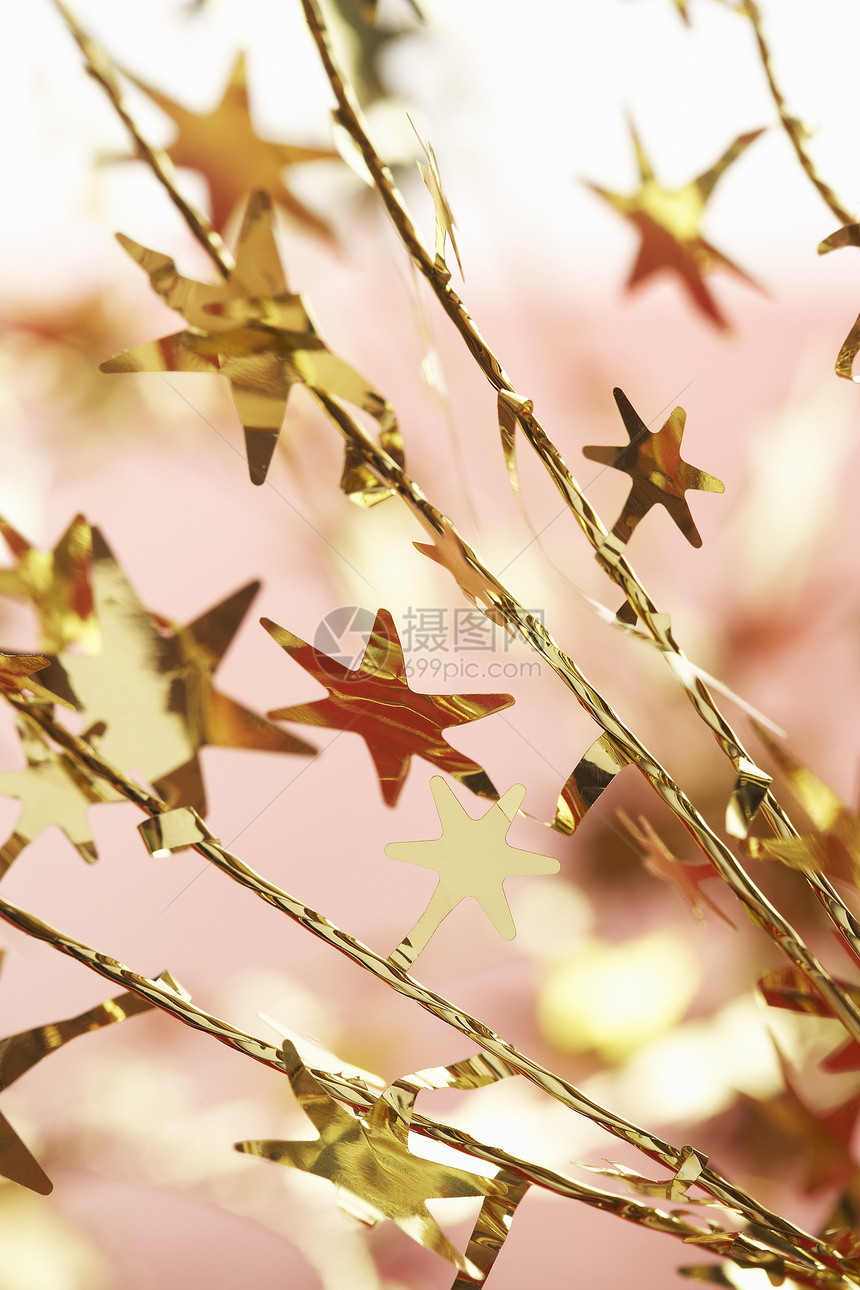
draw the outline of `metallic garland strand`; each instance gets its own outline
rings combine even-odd
[[[518,1051],[479,1020],[432,991],[321,915],[262,877],[212,837],[193,843],[193,849],[223,872],[320,939],[329,944],[393,990],[406,997],[489,1052],[563,1104],[675,1172],[685,1160],[684,1152],[586,1097],[579,1089]],[[747,1221],[756,1225],[757,1234],[782,1252],[786,1240],[798,1253],[805,1252],[825,1266],[844,1273],[838,1254],[827,1244],[767,1209],[709,1167],[703,1169],[696,1183],[720,1204],[739,1211]],[[167,804],[105,761],[88,743],[68,731],[43,707],[28,708],[25,700],[6,695],[14,707],[27,710],[41,729],[90,771],[109,781],[119,792],[154,819],[168,813]],[[13,908],[0,901],[0,916],[14,922]],[[95,963],[105,963],[104,956],[96,956]],[[49,929],[42,938],[51,940]],[[121,978],[130,987],[130,977]]]
[[[356,144],[394,227],[415,264],[430,285],[485,377],[505,402],[597,555],[598,563],[624,593],[629,604],[664,654],[673,654],[683,663],[689,661],[672,634],[669,616],[658,610],[624,556],[608,540],[608,533],[533,411],[533,404],[519,395],[497,358],[476,327],[462,300],[450,285],[450,276],[436,264],[422,243],[389,169],[382,161],[370,140],[358,102],[333,52],[325,20],[317,0],[302,0],[305,16],[338,105],[336,118]],[[720,748],[737,770],[744,763],[753,774],[760,771],[700,678],[688,683],[685,672],[674,672],[700,718],[707,724]],[[804,876],[836,928],[856,954],[860,954],[860,923],[825,875],[805,871]],[[797,836],[797,831],[773,794],[768,789],[760,807],[777,835],[783,837]]]

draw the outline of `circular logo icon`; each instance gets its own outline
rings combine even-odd
[[[375,614],[366,608],[357,606],[341,606],[329,612],[319,623],[313,639],[314,648],[321,654],[344,667],[353,670],[357,669],[361,662],[375,622]],[[325,659],[320,659],[321,666],[325,668]]]

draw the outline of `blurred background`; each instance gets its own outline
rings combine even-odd
[[[562,785],[598,729],[524,645],[496,637],[467,656],[452,634],[459,598],[450,576],[412,549],[423,533],[396,499],[361,511],[338,490],[342,444],[301,388],[295,390],[267,485],[251,487],[227,382],[194,374],[102,376],[100,361],[182,327],[113,238],[116,231],[172,256],[187,276],[210,281],[211,267],[125,134],[52,4],[36,0],[7,14],[0,247],[0,514],[40,547],[52,548],[76,511],[100,526],[146,608],[184,624],[256,576],[264,586],[218,673],[218,688],[260,711],[320,698],[320,690],[256,625],[264,614],[308,641],[339,606],[393,611],[419,691],[510,691],[517,705],[451,736],[503,788],[522,782],[531,819],[514,822],[512,844],[558,856],[560,875],[508,883],[518,938],[506,944],[471,901],[452,913],[417,964],[416,976],[599,1100],[678,1143],[692,1142],[764,1202],[814,1226],[855,1178],[852,1113],[826,1118],[857,1095],[857,1075],[822,1075],[819,1061],[839,1040],[835,1024],[766,1009],[753,988],[778,957],[715,879],[703,889],[719,908],[694,910],[643,863],[643,848],[617,818],[643,812],[678,860],[701,857],[632,770],[619,776],[571,839],[546,829]],[[802,173],[776,115],[749,22],[718,0],[659,0],[423,1],[424,25],[405,0],[381,0],[377,29],[343,0],[331,12],[381,151],[390,159],[428,245],[433,241],[433,205],[414,164],[420,150],[405,113],[434,148],[456,223],[466,305],[609,527],[622,507],[629,480],[582,457],[583,445],[625,441],[611,390],[620,385],[653,430],[678,403],[688,411],[683,457],[726,482],[726,495],[689,495],[704,547],[694,551],[659,507],[632,536],[629,557],[689,655],[785,731],[790,749],[856,806],[858,662],[857,394],[832,368],[858,307],[860,261],[815,250],[839,225]],[[454,1272],[388,1223],[368,1234],[341,1215],[327,1183],[233,1153],[238,1139],[310,1136],[285,1081],[163,1017],[148,1015],[58,1053],[3,1095],[2,1107],[56,1184],[48,1199],[0,1183],[0,1290],[138,1290],[198,1285],[227,1290],[252,1277],[256,1290],[442,1290]],[[525,605],[534,611],[719,829],[733,776],[658,656],[597,619],[580,592],[615,610],[619,598],[537,462],[520,446],[524,513],[508,487],[492,392],[410,266],[375,197],[337,154],[285,170],[294,212],[281,213],[280,244],[291,288],[306,295],[327,342],[396,406],[411,475]],[[213,872],[193,853],[149,860],[129,805],[90,810],[100,863],[90,870],[54,828],[40,835],[4,877],[3,896],[145,974],[169,968],[202,1007],[277,1043],[261,1012],[387,1079],[468,1056],[469,1045]],[[316,759],[217,749],[202,753],[211,831],[266,876],[385,954],[415,923],[433,888],[433,874],[386,859],[385,845],[436,833],[428,764],[415,760],[396,812],[386,809],[363,741],[320,730]],[[74,15],[129,75],[128,100],[144,134],[163,147],[175,143],[179,111],[213,112],[244,50],[253,124],[261,139],[329,150],[331,96],[296,0],[77,2]],[[850,208],[860,197],[852,124],[860,11],[848,0],[761,0],[776,73],[822,173]],[[695,1251],[532,1189],[491,1276],[495,1288],[567,1285],[571,1271],[606,1290],[664,1284],[679,1265],[705,1262]],[[678,189],[706,171],[739,134],[765,129],[722,178],[703,215],[703,236],[750,277],[715,272],[707,281],[729,328],[698,312],[676,274],[663,274],[626,293],[639,234],[586,184],[627,195],[638,187],[630,120],[665,189]],[[468,1095],[427,1095],[422,1109],[561,1173],[605,1157],[638,1164],[620,1145],[518,1080]],[[103,981],[4,927],[0,1035],[70,1016],[108,996]],[[807,890],[789,873],[759,864],[754,875],[840,975],[849,971]],[[180,168],[183,190],[206,211],[221,201],[228,242],[238,226],[228,200],[243,157],[235,139],[217,136],[204,173]],[[0,623],[6,648],[36,647],[33,615],[4,599]],[[472,1209],[443,1201],[431,1206],[463,1245]],[[11,719],[3,721],[3,770],[24,765]],[[803,1095],[785,1089],[773,1037],[794,1064]],[[2,799],[0,827],[12,833],[20,804]],[[456,789],[473,816],[486,805]],[[725,703],[746,738],[747,715]]]

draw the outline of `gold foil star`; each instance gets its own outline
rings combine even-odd
[[[507,841],[507,834],[525,795],[525,787],[515,784],[478,820],[469,816],[441,776],[431,778],[431,788],[442,829],[441,837],[431,840],[389,844],[385,850],[389,858],[436,870],[440,879],[422,916],[390,957],[397,966],[408,967],[425,947],[440,924],[455,907],[469,897],[477,900],[502,937],[509,940],[515,937],[516,931],[504,890],[507,877],[557,873],[560,867],[557,859],[512,847]]]
[[[295,1096],[320,1136],[310,1141],[245,1141],[235,1144],[235,1149],[322,1177],[335,1184],[338,1205],[345,1213],[372,1227],[384,1220],[392,1221],[413,1240],[456,1265],[458,1269],[480,1281],[482,1273],[451,1244],[426,1206],[427,1199],[454,1197],[491,1196],[500,1191],[495,1182],[448,1165],[435,1163],[413,1154],[408,1146],[409,1119],[381,1095],[368,1111],[358,1116],[333,1099],[302,1063],[293,1044],[287,1040],[282,1047],[286,1069]]]
[[[176,125],[178,132],[175,142],[165,149],[175,166],[196,170],[204,175],[209,186],[212,221],[220,231],[238,203],[258,188],[266,190],[274,202],[306,229],[331,237],[328,223],[302,203],[290,190],[283,180],[284,169],[311,162],[339,160],[338,154],[329,149],[278,143],[260,138],[255,131],[250,112],[245,55],[241,52],[236,59],[221,100],[212,110],[203,113],[193,112],[137,77],[126,74]]]
[[[0,532],[16,561],[15,568],[0,569],[0,594],[25,600],[31,603],[39,617],[41,629],[40,649],[48,653],[56,653],[75,644],[90,652],[97,650],[101,640],[94,615],[89,575],[92,546],[90,526],[80,513],[73,520],[52,551],[37,549],[0,515]]]
[[[0,1040],[0,1091],[4,1090],[39,1062],[72,1039],[150,1010],[154,1005],[139,996],[129,992],[106,1001],[75,1017],[31,1029]],[[52,1192],[53,1184],[5,1117],[0,1112],[0,1176],[44,1195]],[[185,993],[167,972],[158,977],[178,993]],[[0,969],[4,952],[0,951]]]
[[[860,816],[852,810],[822,781],[797,759],[770,737],[762,727],[756,725],[757,732],[788,781],[795,796],[819,831],[787,838],[750,838],[747,843],[747,853],[755,858],[780,861],[790,867],[820,873],[854,886],[860,876]]]
[[[18,798],[23,806],[11,836],[0,850],[0,878],[23,849],[49,827],[58,826],[86,862],[94,862],[98,857],[87,813],[89,805],[122,800],[121,795],[105,781],[95,777],[63,752],[50,748],[37,729],[25,716],[19,716],[17,725],[27,763],[26,770],[0,773],[0,795]]]
[[[507,594],[501,584],[485,573],[472,562],[460,537],[447,518],[439,516],[439,533],[432,530],[428,521],[422,521],[435,538],[433,543],[412,542],[415,549],[451,573],[466,598],[474,605],[482,610],[487,618],[506,629],[513,637],[516,632],[508,623],[502,610],[495,605],[493,596],[503,597]]]
[[[482,767],[449,745],[441,731],[468,723],[509,707],[515,700],[508,694],[431,695],[413,691],[408,684],[401,644],[390,612],[379,609],[359,667],[351,670],[266,618],[261,622],[276,642],[312,676],[328,689],[329,697],[314,702],[278,709],[267,714],[272,718],[355,732],[365,740],[378,774],[384,800],[388,806],[395,806],[406,778],[412,755],[418,756],[450,774],[480,796],[496,798],[498,794]]]
[[[621,543],[626,543],[642,518],[657,503],[663,505],[689,542],[695,547],[701,547],[702,541],[684,496],[688,489],[722,493],[725,487],[719,479],[688,464],[680,458],[680,447],[686,420],[686,412],[680,407],[675,408],[659,431],[651,433],[621,390],[616,388],[613,393],[627,431],[629,444],[622,447],[596,445],[583,447],[583,453],[587,458],[629,473],[633,482],[622,512],[611,533]]]
[[[171,806],[186,805],[205,815],[206,801],[198,756],[204,745],[303,754],[316,751],[215,689],[213,677],[260,585],[254,581],[184,627],[171,625],[162,631],[141,603],[99,531],[93,530],[92,582],[97,614],[103,637],[103,651],[93,656],[62,654],[51,670],[65,670],[81,703],[85,727],[96,727],[91,736],[106,759],[124,770],[144,774]]]
[[[64,707],[74,708],[74,703],[70,700],[67,680],[64,676],[53,677],[50,660],[41,656],[25,655],[10,655],[0,653],[0,691],[17,698],[26,699],[25,690],[29,691],[33,699],[41,703],[61,703]],[[47,671],[46,681],[50,678],[52,687],[56,681],[56,692],[33,680],[32,673]]]
[[[678,276],[700,310],[718,326],[728,326],[703,278],[716,266],[727,268],[754,286],[747,274],[702,237],[700,227],[706,204],[723,173],[763,131],[758,130],[739,136],[712,167],[693,181],[676,190],[665,189],[657,181],[637,133],[631,122],[630,129],[639,171],[640,186],[635,193],[628,195],[617,194],[594,184],[587,185],[634,225],[641,238],[640,249],[627,284],[630,290],[656,272],[667,270]]]
[[[257,192],[250,199],[237,241],[234,268],[225,282],[207,285],[180,276],[172,258],[147,249],[119,234],[120,243],[148,274],[153,290],[171,307],[184,315],[189,329],[128,350],[101,364],[102,372],[180,371],[218,373],[227,377],[244,431],[250,478],[256,485],[264,482],[284,420],[291,389],[296,383],[358,406],[378,420],[382,445],[402,463],[402,446],[393,409],[365,379],[324,345],[302,296],[289,292],[274,237],[271,203],[266,193]],[[356,462],[348,456],[343,478],[346,492],[362,489],[355,481]],[[390,493],[365,471],[359,473],[375,501]]]

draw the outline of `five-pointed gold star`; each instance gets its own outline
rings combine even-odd
[[[640,175],[640,187],[631,195],[618,194],[594,184],[587,185],[634,225],[641,237],[641,245],[627,284],[630,290],[657,271],[666,270],[678,275],[700,310],[719,327],[726,327],[727,323],[704,281],[704,276],[717,266],[727,268],[754,286],[747,274],[702,237],[700,227],[706,204],[723,173],[763,131],[758,130],[739,136],[714,165],[696,179],[676,190],[665,189],[657,180],[632,123],[630,129]]]
[[[18,729],[27,764],[25,770],[0,773],[0,795],[18,798],[23,806],[11,837],[0,848],[0,878],[21,851],[49,827],[58,826],[85,861],[92,862],[98,858],[87,811],[90,805],[122,800],[120,794],[105,781],[92,775],[60,750],[51,748],[42,737],[37,727],[23,715],[18,718]]]
[[[623,471],[631,476],[632,485],[621,514],[611,533],[621,543],[626,543],[642,518],[656,503],[663,505],[692,546],[701,547],[702,541],[684,496],[688,488],[722,494],[725,486],[719,479],[690,465],[680,458],[680,447],[686,420],[686,411],[676,407],[658,432],[650,432],[621,390],[617,388],[612,392],[628,433],[629,444],[621,447],[594,445],[583,447],[586,458]]]
[[[206,804],[199,755],[204,745],[305,754],[316,750],[216,690],[213,676],[260,585],[249,584],[186,626],[160,628],[152,614],[145,609],[97,528],[93,530],[92,586],[104,646],[97,655],[61,654],[49,670],[66,674],[82,706],[83,725],[106,759],[123,771],[143,774],[171,806],[186,805],[205,815]]]
[[[364,738],[376,768],[386,805],[395,806],[405,781],[412,756],[419,756],[452,775],[478,795],[494,798],[498,796],[486,772],[470,758],[454,749],[441,734],[444,729],[465,724],[509,707],[515,700],[508,694],[431,695],[417,692],[409,688],[402,648],[391,614],[380,608],[358,669],[350,669],[266,618],[260,621],[275,641],[310,674],[329,690],[328,698],[269,712],[271,718],[354,732]]]
[[[393,408],[363,377],[326,347],[302,297],[289,291],[274,236],[269,195],[257,191],[249,202],[236,245],[235,266],[226,281],[215,284],[200,283],[180,276],[172,258],[145,248],[119,234],[120,243],[148,274],[153,290],[171,307],[184,315],[189,329],[128,350],[101,364],[102,372],[176,371],[218,373],[227,377],[244,431],[249,472],[252,483],[263,484],[283,425],[292,386],[301,384],[364,409],[379,422],[381,444],[402,463],[402,445]],[[389,493],[375,479],[368,482],[374,501]],[[348,459],[344,478],[355,472],[356,461]]]
[[[427,1199],[494,1195],[499,1191],[494,1181],[414,1155],[408,1147],[408,1123],[386,1099],[379,1097],[367,1113],[359,1115],[347,1110],[328,1094],[301,1061],[293,1044],[287,1040],[282,1047],[286,1068],[296,1098],[320,1136],[313,1141],[245,1141],[235,1144],[235,1149],[322,1177],[335,1184],[338,1205],[348,1214],[371,1227],[387,1218],[415,1241],[455,1264],[460,1271],[480,1279],[481,1274],[450,1242],[426,1206]]]
[[[175,166],[198,171],[206,178],[209,187],[212,222],[221,231],[238,203],[256,189],[265,189],[274,201],[302,226],[319,234],[332,236],[328,223],[298,199],[284,181],[283,171],[296,165],[322,161],[339,161],[339,155],[330,149],[280,143],[260,138],[255,131],[250,111],[245,54],[239,53],[220,101],[208,113],[191,111],[154,87],[127,73],[129,79],[173,121],[178,131],[175,141],[165,149]]]
[[[36,548],[0,515],[0,532],[16,561],[14,568],[0,569],[0,594],[25,600],[32,604],[40,620],[41,634],[40,649],[47,653],[56,653],[72,645],[78,645],[90,652],[98,648],[100,638],[93,610],[89,573],[91,554],[91,529],[80,513],[72,521],[52,551]]]
[[[44,1058],[74,1038],[150,1010],[154,1005],[136,994],[128,992],[100,1004],[75,1017],[37,1027],[0,1040],[0,1093]],[[52,1192],[53,1184],[6,1118],[0,1112],[0,1176],[44,1195]],[[167,972],[158,978],[180,994],[185,992]],[[4,961],[0,950],[0,969]]]
[[[426,909],[412,930],[390,957],[399,966],[411,965],[446,916],[466,898],[477,900],[504,939],[513,939],[516,933],[503,885],[508,877],[557,873],[560,867],[557,859],[512,847],[507,841],[507,834],[525,796],[523,785],[514,785],[478,820],[469,816],[441,776],[431,778],[431,788],[442,829],[441,837],[431,840],[388,844],[385,850],[389,858],[436,870],[439,880]]]

